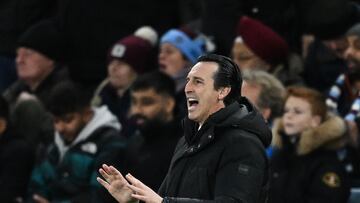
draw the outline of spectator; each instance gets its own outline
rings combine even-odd
[[[259,21],[246,16],[240,18],[237,28],[237,36],[234,41],[232,51],[232,58],[238,65],[241,70],[248,69],[259,69],[271,73],[281,81],[285,85],[294,84],[300,82],[299,74],[298,70],[290,70],[287,62],[289,54],[288,51],[288,45],[284,39],[270,28]]]
[[[272,75],[266,72],[258,70],[243,70],[243,75],[242,94],[249,99],[262,114],[264,118],[271,126],[273,119],[278,117],[282,115],[282,111],[284,100],[285,93],[285,89],[281,82],[276,78]]]
[[[287,91],[284,108],[284,113],[281,119],[276,122],[273,132],[274,136],[273,145],[275,148],[273,156],[271,160],[271,183],[269,202],[274,202],[278,203],[287,202],[347,202],[349,195],[349,180],[341,163],[338,159],[337,150],[344,146],[344,135],[346,131],[346,124],[341,118],[327,113],[327,107],[325,103],[325,98],[317,91],[303,87],[290,87]]]
[[[182,133],[179,120],[175,118],[174,112],[175,106],[175,85],[173,79],[161,72],[151,72],[138,77],[132,85],[130,90],[131,94],[131,108],[130,115],[137,125],[139,129],[136,133],[129,138],[128,146],[125,155],[125,160],[119,167],[122,172],[132,174],[140,179],[151,188],[158,189],[167,172],[176,144]]]
[[[334,0],[328,1],[320,0],[314,1],[308,0],[308,4],[304,3],[303,8],[305,12],[303,17],[307,32],[315,36],[314,41],[309,45],[306,56],[304,60],[304,69],[303,76],[305,84],[308,86],[324,93],[327,93],[338,77],[342,74],[347,72],[348,70],[347,64],[345,63],[343,55],[348,46],[345,34],[354,24],[360,20],[358,10],[354,4],[347,0]]]
[[[261,113],[264,118],[267,122],[270,129],[273,125],[273,120],[278,117],[282,115],[282,111],[284,100],[285,93],[285,89],[281,82],[272,75],[264,71],[258,70],[243,70],[243,75],[242,94],[250,100],[254,105]],[[274,149],[270,146],[267,150],[267,156],[271,157]]]
[[[35,95],[41,102],[45,102],[51,89],[54,84],[63,79],[63,69],[61,69],[60,64],[63,54],[63,37],[56,27],[54,22],[49,20],[44,20],[33,26],[20,36],[17,45],[16,67],[19,80],[12,85],[5,93],[5,95],[12,104],[17,101],[21,93],[26,92]]]
[[[28,191],[28,197],[30,202],[42,202],[46,201],[53,202],[65,201],[78,202],[97,202],[106,197],[101,195],[100,185],[96,183],[97,169],[103,163],[108,163],[115,164],[118,156],[125,143],[119,135],[121,125],[105,106],[98,108],[91,108],[89,103],[93,92],[79,85],[69,82],[63,82],[55,86],[49,98],[47,105],[49,112],[52,114],[56,131],[54,140],[48,148],[43,160],[36,165],[32,173]]]
[[[37,154],[43,154],[41,151],[41,146],[46,145],[52,140],[53,132],[52,122],[50,117],[47,113],[43,106],[46,101],[49,97],[50,92],[53,86],[59,82],[67,78],[66,70],[59,66],[62,56],[62,36],[57,29],[53,21],[45,20],[33,26],[20,36],[18,43],[16,62],[17,73],[19,78],[12,86],[7,89],[4,95],[11,106],[11,112],[14,125],[17,127],[19,133],[38,151]]]
[[[15,52],[17,44],[17,41],[21,34],[24,32],[34,24],[42,20],[50,17],[55,15],[55,12],[57,1],[49,0],[34,0],[24,1],[2,0],[0,3],[0,95],[17,79],[16,74],[15,58],[16,54]]]
[[[95,96],[92,103],[96,106],[102,105],[106,105],[113,114],[117,116],[118,120],[123,124],[122,134],[126,136],[130,135],[132,132],[132,128],[128,118],[128,112],[130,105],[130,94],[128,89],[134,80],[143,73],[155,68],[156,60],[156,54],[154,46],[157,44],[157,34],[153,28],[145,26],[138,29],[135,33],[120,40],[112,46],[109,52],[108,77],[100,84],[95,93]]]
[[[360,144],[360,135],[359,137],[360,122],[358,106],[360,99],[359,92],[360,94],[360,50],[358,44],[360,37],[360,23],[356,23],[347,33],[347,37],[348,47],[345,51],[344,56],[349,68],[349,70],[346,74],[342,74],[342,76],[345,80],[349,81],[342,85],[336,86],[334,85],[329,93],[333,93],[336,89],[340,90],[339,95],[340,96],[338,102],[334,103],[338,106],[337,110],[343,109],[341,107],[346,104],[348,109],[350,108],[344,116],[347,121],[349,129],[349,140],[346,150],[344,150],[342,154],[345,155],[340,157],[346,164],[346,170],[350,175],[352,179],[352,185],[359,187],[360,185],[360,158],[359,154]],[[335,101],[336,97],[329,97],[327,101]],[[347,98],[348,103],[341,103],[345,100],[342,98]],[[349,102],[352,102],[351,107],[349,107]]]

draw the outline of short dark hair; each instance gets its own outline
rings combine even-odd
[[[90,107],[90,103],[93,93],[93,89],[83,84],[77,83],[70,81],[63,81],[55,86],[52,90],[50,94],[49,99],[46,105],[49,112],[55,116],[62,116],[71,113],[80,112],[86,108]]]
[[[147,90],[152,88],[154,89],[156,93],[169,96],[175,98],[176,91],[175,90],[175,83],[173,79],[169,76],[157,70],[155,71],[149,72],[139,76],[137,78],[133,83],[130,88],[130,92],[135,92],[141,90]]]
[[[218,69],[214,74],[213,79],[214,77],[214,86],[215,90],[217,90],[222,87],[230,87],[231,89],[230,93],[224,98],[224,105],[228,105],[236,101],[241,97],[241,93],[242,77],[240,70],[236,63],[235,63],[229,58],[221,55],[213,54],[206,54],[199,57],[197,62],[214,62],[218,64]]]
[[[8,103],[2,95],[0,95],[0,118],[1,118],[7,121],[9,120],[9,105]]]

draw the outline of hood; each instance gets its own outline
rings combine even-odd
[[[115,116],[110,112],[106,106],[102,106],[97,108],[93,108],[94,114],[93,118],[92,118],[86,126],[81,130],[79,134],[75,139],[70,145],[66,145],[58,132],[55,133],[55,143],[59,150],[60,154],[60,159],[61,161],[63,157],[67,150],[74,146],[78,143],[82,141],[87,139],[94,131],[102,127],[111,127],[115,129],[120,130],[121,129],[121,125]]]
[[[265,147],[269,146],[271,142],[272,136],[271,132],[265,121],[262,116],[255,108],[245,97],[241,97],[238,102],[235,102],[229,105],[215,113],[210,116],[201,128],[206,128],[209,126],[214,126],[215,128],[238,127],[242,130],[247,131],[251,133],[256,135],[261,141]],[[193,135],[197,130],[198,126],[196,123],[191,125],[184,125],[189,127],[184,129],[186,135]],[[188,118],[186,122],[192,122]]]
[[[321,123],[318,127],[306,130],[299,135],[299,139],[297,143],[296,150],[296,155],[305,155],[310,153],[317,149],[322,148],[330,150],[334,150],[338,149],[343,146],[344,146],[345,142],[346,125],[345,121],[341,118],[332,114],[328,114],[324,122]],[[283,148],[285,143],[283,139],[287,136],[283,132],[284,128],[282,124],[281,119],[277,119],[274,123],[273,134],[274,138],[273,139],[272,145],[278,148]]]

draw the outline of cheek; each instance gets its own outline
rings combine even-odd
[[[360,62],[360,49],[359,51],[355,51],[357,52],[355,53],[353,58],[355,58],[357,62]]]
[[[145,108],[144,107],[144,112],[145,116],[149,119],[152,119],[158,115],[161,110],[161,107],[160,107],[156,105],[152,105],[150,106],[149,106]]]
[[[301,130],[305,130],[311,126],[311,117],[305,116],[303,116],[299,118],[298,119],[299,128],[301,128]]]

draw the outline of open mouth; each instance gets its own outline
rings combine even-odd
[[[189,110],[194,110],[199,103],[199,101],[193,98],[188,98],[188,110],[191,111]]]
[[[161,70],[165,70],[166,69],[166,65],[164,64],[159,64],[160,71]]]

